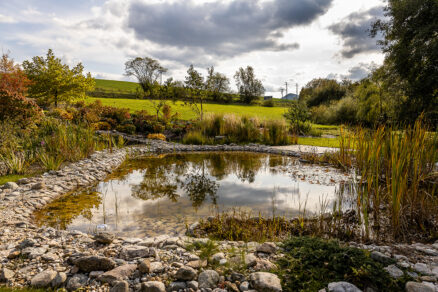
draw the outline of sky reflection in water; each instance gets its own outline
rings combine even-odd
[[[87,192],[71,194],[57,200],[36,214],[39,224],[64,229],[76,229],[90,233],[100,224],[106,224],[109,229],[125,236],[151,236],[159,234],[180,234],[184,232],[187,224],[216,213],[234,208],[252,212],[256,217],[260,213],[265,216],[281,216],[292,217],[305,208],[308,214],[320,211],[322,202],[327,206],[326,211],[330,211],[338,197],[336,192],[345,176],[332,168],[301,164],[294,158],[252,153],[211,153],[173,154],[147,157],[128,161],[106,180]]]

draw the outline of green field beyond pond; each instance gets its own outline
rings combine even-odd
[[[256,117],[262,120],[278,120],[283,118],[283,114],[286,112],[287,108],[283,107],[265,107],[253,105],[215,104],[209,103],[204,105],[204,113],[229,114],[234,114],[240,116],[245,116]],[[131,111],[136,112],[134,111],[146,110],[152,114],[154,111],[151,101],[147,100],[110,98],[94,98],[88,97],[87,102],[93,102],[96,100],[100,99],[103,105],[112,106],[122,108],[127,108]],[[180,100],[174,103],[169,101],[169,106],[170,104],[173,113],[177,112],[180,118],[186,120],[195,119],[197,117],[190,107],[185,105]]]

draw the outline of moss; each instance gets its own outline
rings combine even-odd
[[[277,263],[279,268],[276,272],[281,277],[284,291],[317,291],[327,286],[329,282],[346,281],[352,283],[364,291],[368,287],[378,291],[403,291],[405,282],[409,279],[403,278],[396,281],[384,270],[381,264],[371,259],[369,253],[363,250],[355,248],[343,246],[337,241],[333,240],[325,240],[313,237],[293,237],[283,242],[284,252],[285,256],[279,259]]]

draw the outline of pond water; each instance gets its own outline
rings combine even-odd
[[[56,200],[35,214],[37,222],[42,226],[50,226],[61,229],[74,229],[86,232],[92,232],[102,225],[120,235],[133,237],[152,236],[165,233],[174,235],[184,233],[188,225],[200,219],[225,211],[236,209],[257,215],[294,217],[300,213],[313,214],[321,211],[328,212],[334,207],[345,209],[350,204],[339,195],[344,182],[348,180],[347,175],[333,168],[300,163],[296,158],[254,153],[201,152],[195,153],[156,155],[127,161],[104,181],[85,191],[71,193]]]

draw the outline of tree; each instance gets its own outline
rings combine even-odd
[[[27,76],[32,82],[29,88],[29,92],[30,96],[36,98],[40,104],[45,104],[49,105],[53,103],[57,106],[59,102],[63,101],[68,102],[86,97],[86,92],[94,89],[95,82],[90,73],[83,75],[83,65],[79,63],[71,69],[67,64],[63,64],[60,58],[55,57],[53,51],[49,48],[46,58],[37,56],[30,61],[23,61],[23,67]]]
[[[42,111],[35,102],[25,97],[28,87],[31,83],[19,66],[15,64],[13,60],[9,58],[8,54],[3,54],[0,60],[0,121],[7,121],[17,123],[22,126],[26,127],[37,122],[42,115]]]
[[[307,106],[312,107],[317,106],[321,104],[327,104],[332,101],[339,100],[344,97],[346,93],[346,88],[350,85],[347,83],[341,84],[336,81],[332,79],[318,78],[319,79],[314,79],[309,82],[301,89],[300,94],[300,100],[306,102]]]
[[[308,109],[306,105],[303,101],[291,101],[288,110],[283,116],[290,122],[292,132],[296,134],[306,134],[310,130],[308,122],[309,118],[309,113]]]
[[[125,63],[125,74],[128,76],[133,76],[138,79],[139,84],[143,91],[145,97],[147,97],[150,99],[151,103],[155,110],[157,121],[159,118],[159,113],[160,111],[166,103],[165,98],[161,93],[161,88],[158,79],[161,78],[163,73],[167,72],[166,68],[162,67],[158,61],[149,57],[136,57],[136,58],[129,60]]]
[[[203,76],[196,70],[194,68],[191,64],[187,71],[187,75],[185,79],[185,83],[188,94],[188,100],[185,102],[190,105],[193,111],[200,116],[200,120],[203,121],[203,105],[206,95]]]
[[[423,111],[426,118],[434,124],[438,124],[438,18],[438,0],[389,0],[385,9],[386,20],[378,20],[373,26],[371,35],[375,36],[379,33],[383,34],[383,41],[379,42],[386,57],[386,62],[390,63],[401,79],[407,83],[405,91],[407,98],[402,104],[400,116],[403,120],[414,122]]]
[[[210,93],[212,95],[212,99],[215,101],[221,101],[223,98],[223,94],[229,92],[230,88],[230,81],[225,75],[218,72],[214,72],[214,67],[212,66],[208,68],[207,69],[207,73],[206,88]]]
[[[263,88],[262,82],[255,77],[254,70],[251,66],[247,66],[247,69],[241,68],[236,72],[234,76],[240,97],[243,102],[249,104],[255,99],[263,95],[265,91],[264,86]]]

